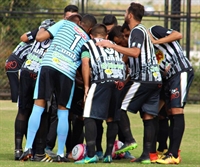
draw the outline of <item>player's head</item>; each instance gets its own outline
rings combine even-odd
[[[65,7],[64,10],[64,19],[68,19],[73,13],[78,13],[78,7],[75,5],[69,5]]]
[[[130,29],[127,23],[125,21],[121,28],[121,31],[123,35],[125,40],[128,42],[128,40],[130,33]]]
[[[131,19],[133,19],[138,22],[142,22],[141,21],[144,15],[144,6],[139,3],[132,2],[126,11],[125,17],[125,21],[129,24]]]
[[[108,33],[112,28],[112,27],[116,26],[118,24],[117,20],[115,16],[111,14],[108,14],[104,16],[102,23],[105,25],[106,25]]]
[[[121,26],[114,26],[111,30],[108,35],[108,39],[115,42],[116,44],[126,47],[128,46],[128,42],[124,39],[123,33],[121,31]]]
[[[77,24],[78,25],[80,25],[82,18],[82,16],[80,14],[76,13],[74,14],[72,14],[67,20],[71,21]]]
[[[107,33],[107,29],[105,25],[103,24],[98,24],[94,25],[95,26],[91,29],[90,34],[91,38],[100,38],[107,39],[107,35],[108,37]]]
[[[93,28],[96,23],[97,25],[97,21],[95,17],[91,14],[85,14],[82,18],[81,24],[80,25],[85,31],[85,32],[89,34],[91,29],[92,29],[92,26]]]

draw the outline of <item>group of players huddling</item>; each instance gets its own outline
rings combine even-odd
[[[123,146],[114,153],[118,154],[125,153],[125,158],[130,159],[134,163],[148,164],[152,163],[167,164],[177,164],[181,163],[180,150],[181,142],[185,127],[184,112],[188,92],[194,76],[193,70],[178,41],[182,38],[181,33],[155,24],[147,30],[141,22],[144,15],[144,6],[138,3],[132,2],[126,10],[124,24],[121,26],[117,24],[117,18],[113,15],[105,15],[101,23],[97,23],[96,18],[91,14],[79,15],[76,5],[68,5],[64,10],[64,18],[57,22],[51,19],[44,20],[39,27],[32,31],[25,33],[20,37],[21,41],[6,61],[6,70],[10,85],[12,102],[18,102],[18,111],[15,122],[15,160],[25,161],[29,160],[40,162],[69,162],[72,157],[71,151],[76,145],[85,141],[88,153],[81,159],[73,162],[77,164],[83,164],[99,162],[110,163],[117,158],[112,156],[113,146],[117,136],[119,140],[123,142]],[[127,112],[134,113],[139,112],[143,123],[143,150],[140,157],[136,158],[128,152],[137,147],[137,143],[132,134],[131,125]],[[103,119],[107,123],[106,135],[106,149],[102,149]],[[56,137],[58,143],[57,154],[53,153]],[[23,136],[26,136],[26,147],[22,150]],[[169,145],[166,144],[169,137]],[[64,151],[66,145],[66,156]]]

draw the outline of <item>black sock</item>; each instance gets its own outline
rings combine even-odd
[[[168,151],[164,154],[168,154],[171,153],[171,149],[173,148],[173,133],[174,123],[174,119],[173,115],[169,115],[170,124],[169,125],[169,146]]]
[[[120,121],[119,121],[118,125],[122,132],[125,139],[125,143],[131,143],[135,142],[135,138],[134,140],[130,127],[130,122],[126,111],[122,110],[121,111]]]
[[[178,151],[180,147],[181,142],[183,135],[185,127],[185,125],[184,114],[176,114],[178,115],[173,115],[174,121],[173,136],[172,141],[173,139],[173,146],[170,151],[171,151],[170,154],[171,152],[176,159],[178,156]]]
[[[155,133],[154,120],[152,119],[148,120],[143,120],[144,129],[143,144],[143,151],[141,157],[143,159],[147,159],[149,158],[149,154],[151,150],[152,143],[154,138]]]
[[[83,143],[83,131],[84,121],[78,118],[76,118],[73,124],[73,128],[72,139],[72,148],[74,148],[74,146],[80,143]]]
[[[150,152],[152,153],[156,153],[157,147],[156,146],[157,142],[157,138],[159,126],[158,121],[158,117],[157,116],[153,118],[153,121],[155,130],[155,134],[153,138],[153,142],[152,143]]]
[[[165,151],[163,150],[168,148],[167,145],[167,140],[169,136],[169,127],[168,118],[163,118],[165,119],[159,119],[159,128],[157,140],[158,142],[158,148],[157,150],[161,152]]]
[[[107,144],[106,149],[105,156],[110,155],[112,155],[113,146],[115,141],[118,130],[118,123],[116,122],[107,122],[107,130],[106,134],[107,140]]]
[[[71,125],[71,121],[72,120],[68,119],[68,123],[69,127],[68,133],[65,145],[66,147],[66,153],[70,153],[71,152],[73,148],[72,147],[72,131],[71,127],[72,129]]]
[[[85,131],[85,136],[87,148],[87,151],[88,157],[93,157],[95,154],[96,139],[97,133],[97,129],[95,119],[90,118],[86,118],[84,119]]]
[[[102,123],[103,125],[103,120],[95,120],[96,122],[97,127],[97,131],[96,146],[96,151],[103,151],[102,146],[102,142],[103,128]]]
[[[123,143],[125,143],[125,138],[121,129],[119,127],[118,129],[118,140],[122,142]]]
[[[22,146],[23,138],[26,132],[27,127],[27,124],[24,122],[26,121],[19,120],[15,120],[15,149],[22,149]],[[24,126],[25,124],[26,124],[26,126]]]
[[[41,120],[39,128],[36,134],[35,141],[34,139],[33,149],[35,150],[35,154],[42,154],[40,155],[44,154],[44,150],[46,146],[46,139],[48,131],[48,126],[49,114],[45,111],[44,111],[41,117]]]
[[[27,115],[28,111],[26,114],[21,113],[22,110],[19,110],[15,120],[15,149],[22,149],[22,147],[23,137],[26,136],[27,130],[28,119],[29,115]]]

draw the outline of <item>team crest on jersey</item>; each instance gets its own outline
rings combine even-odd
[[[174,88],[176,89],[172,89],[171,92],[171,100],[177,98],[179,98],[180,94],[178,90],[178,88]]]
[[[156,53],[156,58],[158,62],[158,64],[162,64],[161,63],[165,58],[165,56],[162,51],[158,50],[157,49],[155,55]]]
[[[87,38],[86,34],[85,33],[80,27],[76,26],[75,25],[74,29],[80,36],[86,40]]]

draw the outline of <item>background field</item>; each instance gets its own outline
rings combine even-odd
[[[14,122],[17,111],[17,105],[8,101],[0,101],[0,167],[8,166],[12,167],[15,166],[19,167],[26,166],[35,166],[33,167],[46,166],[50,167],[56,165],[60,167],[65,166],[69,167],[80,166],[90,166],[99,167],[103,166],[106,167],[110,166],[121,167],[130,167],[134,166],[135,167],[154,166],[159,167],[164,165],[153,164],[147,165],[137,164],[133,164],[128,161],[130,160],[116,160],[111,164],[104,164],[100,162],[96,164],[80,165],[76,165],[72,162],[66,164],[64,163],[60,164],[54,163],[46,163],[28,162],[24,162],[14,161]],[[200,167],[200,105],[188,104],[185,109],[185,115],[186,127],[184,136],[182,141],[181,150],[182,163],[178,166],[187,167]],[[129,114],[131,122],[132,131],[139,145],[137,149],[131,151],[132,155],[137,157],[141,154],[142,148],[142,137],[143,131],[142,122],[138,115]],[[103,147],[105,148],[105,127],[104,129]]]

